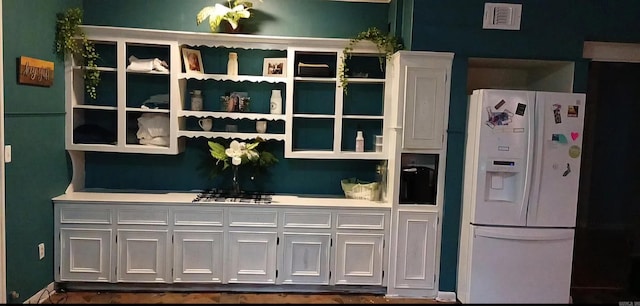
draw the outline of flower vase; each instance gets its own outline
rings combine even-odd
[[[233,176],[232,181],[232,194],[237,195],[241,194],[240,193],[240,189],[239,178],[238,174],[239,166],[233,164],[232,169]]]

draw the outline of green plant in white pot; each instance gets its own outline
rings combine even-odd
[[[227,0],[227,6],[216,4],[213,6],[204,7],[196,16],[196,22],[199,26],[205,19],[209,18],[209,25],[212,32],[216,32],[223,21],[227,21],[233,30],[237,30],[241,19],[246,19],[251,17],[251,13],[250,11],[253,7],[253,3],[249,1],[239,0]]]

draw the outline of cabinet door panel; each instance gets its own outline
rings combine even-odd
[[[430,289],[434,289],[435,285],[435,259],[436,247],[435,243],[436,239],[436,223],[437,217],[436,213],[430,213],[410,211],[400,211],[398,218],[398,232],[396,273],[395,288]]]
[[[229,260],[227,261],[229,273],[227,279],[228,283],[275,283],[276,275],[276,252],[277,232],[248,232],[230,231],[229,234],[228,256]]]
[[[349,284],[366,285],[382,285],[382,254],[384,234],[366,234],[344,233],[338,233],[336,236],[336,245],[335,264],[336,276],[335,285]]]
[[[167,242],[168,240],[168,234],[167,230],[118,230],[118,267],[117,276],[119,282],[126,282],[130,281],[139,282],[169,282],[168,276],[167,261],[169,251]]]
[[[207,282],[220,283],[222,280],[223,258],[223,231],[174,231],[174,282]]]
[[[405,99],[403,143],[403,148],[408,149],[438,149],[442,148],[444,128],[444,117],[446,69],[440,68],[430,68],[406,67]]]
[[[284,257],[282,271],[283,284],[316,284],[329,285],[329,253],[331,233],[285,233],[283,234],[284,246]]]
[[[60,281],[86,281],[107,282],[112,281],[111,248],[112,229],[76,229],[62,228],[60,231],[60,251],[61,255],[60,270]]]

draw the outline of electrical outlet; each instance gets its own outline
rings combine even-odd
[[[44,243],[40,243],[39,245],[38,243],[39,259],[42,260],[45,256],[45,247]]]

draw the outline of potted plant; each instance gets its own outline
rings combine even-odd
[[[381,71],[384,71],[384,62],[390,58],[392,54],[403,48],[402,44],[398,42],[397,38],[389,34],[385,34],[375,27],[370,27],[365,31],[358,33],[358,35],[350,40],[348,44],[343,50],[343,55],[342,62],[338,70],[338,76],[345,95],[347,94],[347,87],[348,83],[347,74],[349,70],[345,62],[352,56],[353,49],[358,42],[365,40],[373,42],[380,53],[379,60]]]
[[[216,32],[223,21],[227,21],[233,30],[237,30],[241,19],[246,19],[251,17],[251,13],[250,11],[253,7],[253,2],[242,0],[227,0],[227,6],[216,4],[213,6],[207,6],[200,10],[196,17],[196,22],[199,26],[205,19],[209,18],[209,25],[212,32]]]
[[[84,80],[85,89],[91,98],[96,99],[96,88],[100,81],[100,74],[96,62],[99,57],[92,42],[88,40],[85,34],[79,26],[82,22],[82,10],[78,8],[71,8],[62,13],[57,13],[55,44],[56,42],[56,51],[61,60],[65,60],[65,55],[70,55],[80,60],[84,72],[83,76]]]

